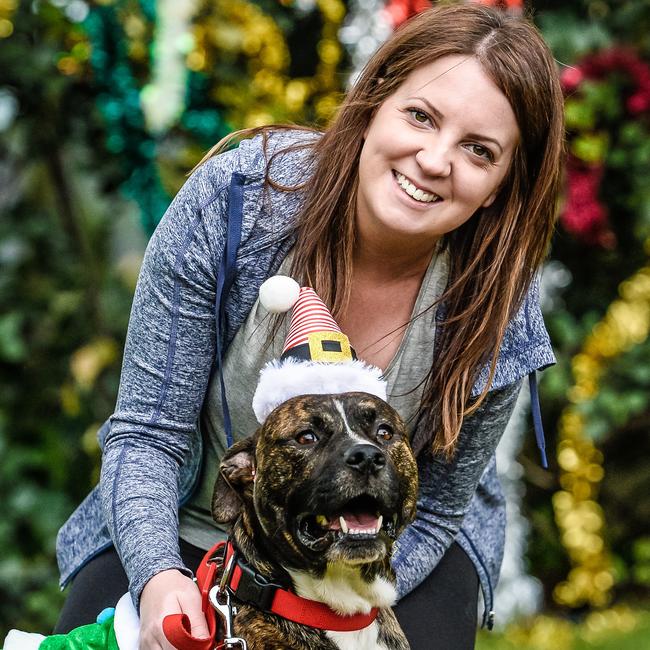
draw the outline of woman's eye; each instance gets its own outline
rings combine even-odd
[[[394,434],[392,429],[386,425],[381,425],[377,430],[376,437],[384,441],[389,441],[393,438]]]
[[[469,148],[472,153],[493,163],[494,157],[491,151],[487,148],[482,145],[476,144],[470,144]]]
[[[304,445],[312,444],[318,441],[318,438],[314,432],[310,430],[305,430],[307,431],[302,431],[298,433],[295,439],[299,444]]]
[[[415,121],[421,124],[426,124],[429,120],[429,116],[423,111],[413,108],[408,109],[408,110]]]

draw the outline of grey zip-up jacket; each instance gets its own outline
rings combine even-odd
[[[101,481],[65,523],[56,540],[62,587],[91,559],[113,542],[124,565],[136,606],[146,581],[162,570],[176,568],[190,574],[181,561],[178,548],[178,508],[189,499],[197,482],[202,454],[200,413],[208,385],[235,334],[255,302],[261,282],[275,273],[295,241],[293,227],[305,195],[262,188],[269,153],[306,137],[305,132],[279,132],[272,136],[265,156],[261,136],[243,142],[236,149],[210,159],[193,174],[174,199],[148,245],[132,307],[116,410],[98,434],[103,453]],[[398,540],[393,557],[400,596],[412,590],[428,575],[454,540],[465,550],[477,569],[485,605],[483,624],[492,625],[493,594],[503,553],[505,522],[504,501],[496,474],[494,451],[512,410],[522,377],[555,362],[543,322],[535,283],[506,333],[488,398],[474,416],[466,419],[460,435],[457,453],[451,463],[425,455],[419,459],[420,494],[417,519]],[[309,178],[311,157],[304,150],[283,154],[272,164],[272,179],[290,187]],[[487,368],[480,375],[473,392],[477,395],[487,380]]]

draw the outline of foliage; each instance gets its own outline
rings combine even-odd
[[[161,132],[148,123],[141,99],[155,92],[153,57],[149,45],[153,37],[156,5],[152,0],[86,3],[60,0],[0,4],[0,209],[0,485],[8,512],[0,524],[0,639],[10,625],[44,632],[52,627],[60,605],[54,549],[56,531],[97,480],[100,453],[94,436],[98,426],[113,410],[132,291],[146,237],[204,149],[233,129],[256,124],[264,107],[264,120],[323,120],[331,113],[340,84],[335,72],[343,53],[333,39],[345,9],[338,0],[324,0],[314,12],[299,12],[275,2],[205,3],[198,13],[195,57],[186,61],[190,71],[182,118]],[[201,23],[218,27],[218,37],[201,39]]]
[[[554,241],[548,279],[555,289],[546,309],[546,319],[560,364],[545,372],[541,386],[546,430],[552,435],[558,430],[558,419],[572,393],[574,358],[618,294],[620,286],[648,261],[650,228],[650,197],[647,184],[647,171],[650,160],[650,111],[633,112],[631,98],[641,85],[650,88],[649,64],[650,46],[646,33],[639,29],[650,21],[650,6],[646,3],[582,2],[549,7],[552,3],[537,4],[539,21],[557,57],[565,66],[563,79],[579,79],[567,90],[566,113],[570,154],[563,216]],[[641,459],[648,449],[647,426],[650,410],[646,372],[650,343],[647,338],[609,362],[603,374],[593,378],[599,389],[588,399],[581,401],[578,411],[584,419],[584,431],[604,453],[605,477],[600,487],[599,503],[604,508],[605,542],[612,552],[619,591],[647,592],[647,584],[635,577],[644,574],[633,548],[641,532],[643,517],[650,507],[648,476]],[[548,532],[554,527],[547,501],[558,488],[556,468],[552,467],[553,476],[542,477],[530,471],[528,496],[533,528],[530,556],[533,565],[552,569],[542,574],[548,590],[556,580],[546,579],[557,574],[547,561],[558,554],[557,535]],[[601,208],[601,214],[569,200],[580,182],[581,201],[589,194],[590,206]],[[607,72],[600,75],[585,75],[596,56]],[[632,313],[619,315],[620,322],[634,328]],[[593,219],[601,219],[595,229]]]
[[[568,619],[546,616],[539,616],[512,626],[502,633],[480,634],[477,643],[477,650],[636,650],[647,647],[650,641],[650,616],[647,611],[630,609],[629,607],[619,606],[608,610],[594,613],[578,624]]]
[[[44,3],[39,14],[20,7],[14,19],[14,35],[0,47],[0,85],[6,124],[0,134],[0,175],[3,179],[0,197],[0,483],[4,506],[0,532],[0,637],[9,624],[28,629],[50,629],[60,603],[54,549],[57,529],[97,478],[98,449],[91,432],[112,411],[117,385],[120,351],[126,328],[134,274],[126,253],[135,244],[123,240],[134,213],[116,191],[111,165],[102,159],[101,127],[91,86],[61,76],[55,65],[71,24],[59,11]],[[138,227],[136,240],[143,240]]]

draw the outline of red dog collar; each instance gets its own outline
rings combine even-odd
[[[371,624],[377,617],[378,609],[374,608],[367,614],[341,615],[323,603],[300,597],[293,592],[255,572],[228,541],[218,543],[206,553],[197,572],[197,583],[202,595],[202,607],[207,620],[210,637],[202,639],[191,636],[188,617],[180,614],[164,617],[163,630],[170,643],[180,650],[211,650],[215,647],[218,625],[216,613],[209,599],[209,591],[220,580],[237,603],[244,603],[294,622],[322,630],[339,631],[354,631],[362,629]],[[223,576],[223,572],[228,570],[230,575]]]

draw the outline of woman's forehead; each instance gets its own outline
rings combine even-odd
[[[517,121],[510,103],[503,93],[485,72],[475,56],[454,55],[442,57],[411,72],[388,100],[395,102],[414,101],[422,103],[422,109],[433,111],[437,119],[452,120],[464,125],[470,130],[489,131],[486,135],[493,137],[497,136],[506,145],[515,143],[519,135]]]

